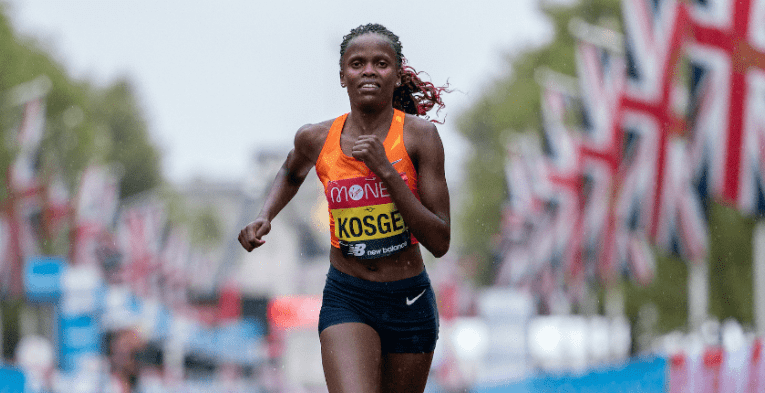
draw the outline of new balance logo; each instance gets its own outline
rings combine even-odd
[[[350,250],[354,255],[355,256],[359,257],[364,255],[366,247],[366,244],[362,243],[358,243],[360,244],[352,245],[350,248]]]

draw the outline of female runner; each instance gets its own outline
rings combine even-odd
[[[438,333],[438,315],[433,291],[424,266],[418,242],[437,258],[443,256],[450,247],[450,204],[444,169],[444,150],[439,134],[433,123],[419,117],[436,105],[443,107],[440,95],[447,90],[422,81],[411,67],[406,66],[399,38],[380,24],[367,24],[354,29],[343,39],[340,50],[340,85],[348,90],[351,112],[335,119],[303,126],[295,133],[294,146],[277,175],[258,216],[240,232],[238,240],[248,252],[264,244],[274,218],[294,196],[313,166],[324,186],[329,206],[331,239],[330,266],[324,291],[319,326],[323,368],[329,392],[424,392]]]

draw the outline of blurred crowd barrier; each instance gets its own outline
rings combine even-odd
[[[644,393],[759,393],[765,391],[765,363],[762,359],[763,345],[759,338],[734,350],[728,350],[721,346],[709,346],[700,351],[680,352],[673,355],[642,358],[635,358],[620,366],[613,365],[589,370],[584,372],[548,374],[535,376],[510,384],[478,387],[470,391],[477,393],[545,393],[549,392],[608,393],[639,392]]]
[[[669,358],[668,367],[669,382],[667,392],[672,393],[729,393],[752,393],[765,391],[765,364],[762,360],[762,339],[758,338],[733,350],[728,350],[721,346],[709,346],[700,351],[677,353]]]

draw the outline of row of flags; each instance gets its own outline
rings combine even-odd
[[[6,141],[17,153],[7,169],[5,197],[2,204],[2,215],[0,219],[0,244],[3,248],[0,258],[0,289],[5,293],[20,294],[23,288],[21,278],[22,266],[19,261],[22,255],[40,255],[40,239],[44,231],[42,204],[45,192],[38,182],[37,170],[39,147],[43,137],[45,124],[45,97],[50,87],[49,79],[41,77],[16,87],[7,94],[14,105],[19,107],[21,114],[14,129],[7,134]]]
[[[6,132],[13,157],[7,169],[5,194],[0,201],[0,298],[21,297],[24,293],[24,265],[29,259],[65,248],[65,256],[72,265],[97,267],[109,284],[124,285],[139,297],[163,300],[169,306],[186,304],[186,292],[189,287],[211,289],[214,266],[207,255],[192,246],[186,228],[168,224],[164,203],[156,198],[142,197],[130,202],[119,200],[119,176],[112,166],[105,164],[91,164],[81,173],[76,187],[70,193],[55,165],[46,165],[42,145],[45,135],[46,97],[52,83],[45,77],[41,77],[21,85],[5,95],[18,114],[14,126]]]
[[[765,0],[622,0],[623,34],[575,20],[569,26],[576,39],[576,78],[541,69],[536,76],[541,88],[542,137],[523,135],[510,144],[506,174],[511,193],[504,215],[498,284],[527,286],[546,295],[564,283],[569,296],[580,297],[589,280],[597,280],[609,287],[625,273],[644,286],[652,281],[655,263],[651,246],[692,263],[703,263],[708,251],[707,205],[712,198],[750,215],[765,214],[765,22]]]

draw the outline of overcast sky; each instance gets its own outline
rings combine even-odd
[[[262,147],[289,150],[296,130],[302,125],[330,119],[349,111],[348,97],[339,84],[339,43],[351,28],[371,22],[382,23],[401,38],[404,54],[415,69],[427,72],[435,84],[449,83],[458,90],[446,97],[447,124],[439,126],[447,150],[447,177],[459,177],[459,159],[466,149],[456,130],[456,119],[498,76],[508,72],[504,56],[526,45],[547,41],[552,29],[538,8],[538,0],[495,0],[479,1],[451,0],[391,0],[372,2],[353,0],[297,1],[217,0],[0,0],[8,5],[7,11],[17,32],[37,39],[74,77],[104,84],[124,75],[134,83],[153,138],[163,152],[163,165],[166,177],[177,184],[199,176],[235,181],[243,180],[251,154]]]

